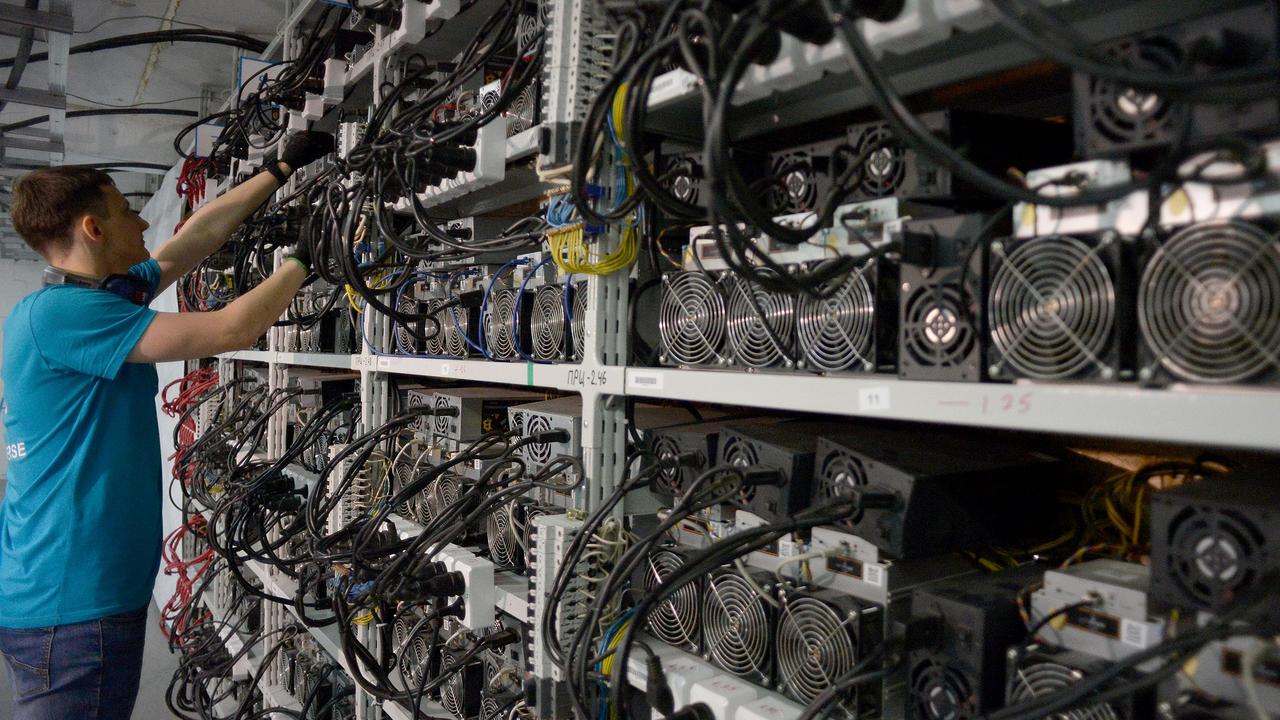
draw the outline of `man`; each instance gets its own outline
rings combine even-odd
[[[139,685],[147,612],[161,553],[161,461],[154,395],[159,391],[154,363],[202,358],[253,344],[284,311],[309,272],[307,253],[295,253],[277,272],[225,308],[209,313],[159,313],[146,307],[149,300],[223,245],[235,229],[280,186],[291,172],[333,151],[333,137],[319,133],[298,133],[286,139],[278,162],[202,208],[151,258],[142,237],[148,227],[104,173],[86,168],[58,167],[36,170],[15,183],[11,212],[15,229],[48,263],[44,287],[19,302],[5,323],[3,376],[9,481],[0,509],[0,646],[15,690],[15,720],[92,719],[129,720]]]

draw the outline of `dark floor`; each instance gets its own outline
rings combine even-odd
[[[158,622],[159,614],[154,604],[150,608],[140,691],[133,715],[133,720],[153,720],[171,716],[164,702],[165,693],[170,679],[177,666],[176,656],[169,653],[167,643],[159,630]],[[10,720],[12,715],[10,682],[7,669],[0,671],[0,720]]]

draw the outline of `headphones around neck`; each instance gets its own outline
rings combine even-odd
[[[141,277],[129,274],[112,274],[101,280],[74,274],[48,265],[43,272],[43,286],[64,284],[91,289],[102,289],[140,306],[147,306],[154,297],[154,289],[149,281]]]

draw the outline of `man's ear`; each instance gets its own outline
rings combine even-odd
[[[87,213],[78,220],[77,226],[86,239],[94,241],[101,242],[104,238],[104,234],[100,220],[91,213]]]

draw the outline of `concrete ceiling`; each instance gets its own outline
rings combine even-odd
[[[190,43],[165,43],[70,55],[67,76],[67,111],[113,106],[130,106],[201,110],[201,94],[213,88],[225,95],[235,81],[236,57],[243,51],[225,46]],[[73,0],[70,4],[76,30],[70,45],[134,33],[195,27],[240,32],[269,42],[284,17],[288,0]],[[71,117],[65,122],[65,163],[138,162],[172,165],[179,158],[171,145],[177,132],[194,118],[154,115]],[[156,181],[146,172],[112,173],[124,193],[151,191]],[[0,113],[0,125],[46,114],[46,109],[8,103]],[[41,87],[48,77],[45,63],[29,64],[21,84],[25,87]],[[9,149],[6,158],[47,163],[48,154]],[[17,52],[18,38],[0,36],[0,57],[13,57]],[[12,232],[0,230],[0,255],[14,249]],[[42,31],[38,33],[33,52],[47,50]],[[23,5],[25,0],[0,0],[5,5]],[[131,198],[139,208],[146,197]],[[0,206],[7,205],[7,198],[0,194]],[[50,2],[41,1],[41,9],[49,8]]]

